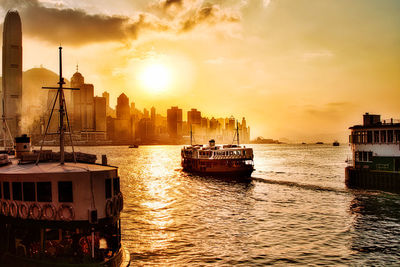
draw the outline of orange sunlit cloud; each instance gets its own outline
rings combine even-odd
[[[111,97],[111,105],[115,105],[117,96],[123,91],[138,108],[156,107],[163,115],[168,107],[176,105],[184,109],[197,108],[206,116],[227,117],[231,115],[246,117],[251,127],[252,138],[259,136],[277,139],[287,138],[292,141],[334,140],[347,140],[347,127],[359,122],[363,112],[380,113],[385,117],[400,117],[400,108],[396,101],[400,96],[400,83],[399,18],[400,4],[396,1],[298,0],[211,1],[193,0],[165,1],[134,1],[122,0],[114,1],[112,6],[105,0],[74,1],[60,0],[32,1],[0,1],[3,16],[8,8],[15,8],[20,12],[23,26],[24,70],[40,65],[57,72],[57,46],[61,43],[65,48],[65,77],[70,78],[75,71],[76,63],[86,82],[94,84],[97,96],[107,89]],[[153,76],[159,77],[155,84]]]

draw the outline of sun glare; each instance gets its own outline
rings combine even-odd
[[[169,85],[171,81],[171,74],[168,68],[165,66],[161,64],[151,64],[146,66],[145,66],[141,73],[140,74],[140,81],[143,87],[147,90],[153,93],[158,93],[163,91],[166,90]]]

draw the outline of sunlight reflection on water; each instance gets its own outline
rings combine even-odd
[[[107,153],[110,165],[118,165],[125,201],[122,217],[124,243],[131,253],[133,266],[153,264],[158,265],[255,265],[278,264],[374,265],[395,264],[400,262],[400,195],[379,192],[348,190],[344,184],[345,159],[349,156],[349,148],[345,146],[338,147],[310,145],[254,145],[256,170],[253,174],[254,180],[248,184],[190,175],[180,171],[180,146],[144,146],[134,150],[126,147],[78,148],[84,151]]]

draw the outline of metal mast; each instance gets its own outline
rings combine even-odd
[[[238,147],[239,145],[239,129],[238,120],[236,120],[237,127],[236,128],[237,142]]]
[[[57,89],[57,93],[53,105],[48,122],[42,142],[39,154],[37,159],[36,164],[38,164],[42,150],[43,145],[50,123],[54,108],[58,97],[59,101],[59,131],[60,137],[59,135],[60,151],[60,164],[64,165],[65,159],[65,140],[64,136],[65,132],[64,123],[64,116],[66,116],[68,129],[70,134],[70,138],[72,149],[74,161],[76,164],[76,158],[73,145],[72,138],[71,129],[67,112],[65,98],[64,93],[64,89],[75,90],[79,90],[79,88],[64,88],[63,85],[65,84],[64,79],[62,76],[62,48],[60,45],[59,50],[59,78],[58,87],[41,87],[44,89]]]
[[[235,141],[236,139],[238,147],[239,145],[239,129],[238,120],[236,120],[236,126],[237,124],[235,131],[235,133],[233,138],[232,145]]]

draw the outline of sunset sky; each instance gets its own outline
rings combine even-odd
[[[336,139],[347,141],[348,127],[361,121],[364,112],[383,114],[383,118],[400,118],[400,1],[394,0],[246,0],[207,1],[199,0],[84,0],[0,0],[0,14],[3,19],[8,9],[14,8],[20,12],[23,30],[23,59],[24,71],[41,65],[57,73],[58,44],[64,45],[64,75],[69,80],[78,65],[87,83],[93,83],[97,96],[106,90],[110,93],[112,106],[116,105],[116,97],[124,91],[139,109],[155,106],[164,116],[168,107],[175,104],[184,109],[197,108],[206,116],[227,117],[246,117],[252,129],[252,138],[259,136],[277,139],[287,138],[293,141],[332,141]],[[161,84],[151,84],[152,75],[158,76]]]

